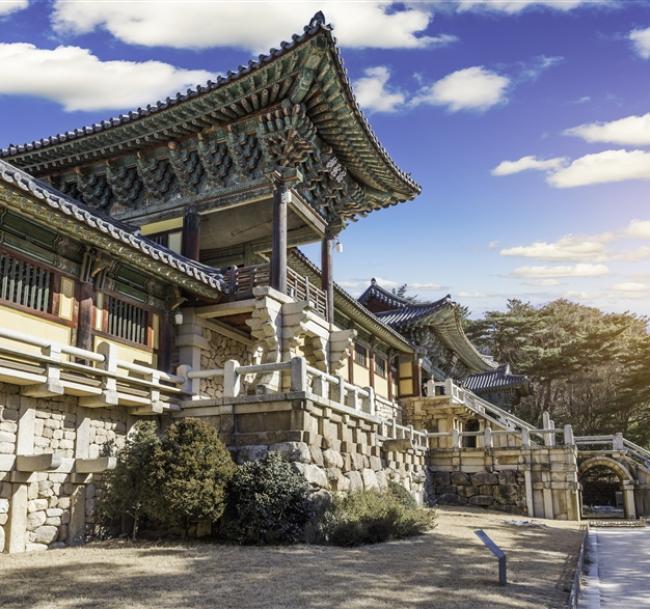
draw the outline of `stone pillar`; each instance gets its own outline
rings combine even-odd
[[[632,520],[636,519],[636,510],[634,494],[634,481],[623,482],[623,497],[625,516],[626,519]]]
[[[10,503],[8,527],[8,541],[6,545],[9,553],[16,553],[26,551],[28,489],[27,483],[16,483],[12,485],[12,493]]]
[[[271,287],[286,295],[287,292],[287,249],[288,245],[287,230],[287,210],[291,195],[286,182],[280,177],[274,177],[273,182],[273,209],[272,232],[272,246],[270,276],[270,281]]]
[[[200,256],[200,217],[195,206],[189,204],[185,209],[184,213],[182,235],[181,251],[182,255],[193,260],[199,260]]]
[[[183,310],[183,321],[182,325],[177,327],[176,344],[179,364],[184,364],[196,371],[201,369],[201,353],[203,349],[207,349],[208,342],[204,335],[204,327],[201,319],[196,316],[193,309],[189,308]],[[198,399],[200,392],[201,379],[192,379],[188,387],[193,396]]]
[[[534,500],[532,480],[532,473],[528,467],[524,472],[525,494],[526,498],[527,512],[529,517],[535,517]]]

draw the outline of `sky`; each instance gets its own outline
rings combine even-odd
[[[358,99],[379,138],[394,160],[422,186],[422,194],[414,201],[374,213],[347,227],[339,237],[344,249],[334,259],[335,279],[353,294],[360,294],[373,276],[388,289],[404,283],[423,301],[450,294],[478,316],[487,310],[503,309],[509,297],[540,304],[562,297],[610,311],[650,315],[650,1],[516,0],[451,0],[444,2],[392,2],[132,1],[0,0],[0,146],[22,143],[108,118],[226,73],[301,30],[318,9],[331,21]],[[307,254],[319,261],[318,247],[307,246]]]

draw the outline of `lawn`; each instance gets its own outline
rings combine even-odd
[[[0,608],[60,609],[75,608],[112,609],[279,609],[287,608],[386,609],[414,608],[429,609],[563,609],[581,535],[577,523],[537,520],[542,526],[531,528],[514,526],[511,522],[519,517],[468,509],[439,509],[439,525],[432,533],[414,539],[352,549],[314,546],[269,547],[239,547],[204,544],[145,543],[134,545],[124,542],[96,543],[82,547],[32,554],[0,555]],[[481,527],[507,552],[509,585],[501,589],[497,584],[497,563],[472,532]]]

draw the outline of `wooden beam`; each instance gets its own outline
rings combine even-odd
[[[223,303],[214,305],[209,305],[201,307],[197,307],[195,310],[197,317],[204,319],[210,319],[229,316],[246,312],[253,311],[255,307],[255,299],[248,299],[239,301]]]

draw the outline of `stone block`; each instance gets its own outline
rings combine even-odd
[[[27,530],[33,531],[45,524],[46,519],[46,515],[45,511],[36,511],[28,514],[27,519]]]
[[[5,432],[9,432],[13,434],[17,433],[18,426],[16,422],[14,421],[1,421],[0,424],[0,431]]]
[[[364,487],[363,486],[363,480],[360,473],[357,471],[350,471],[344,475],[349,479],[350,485],[349,492],[355,492],[362,491]]]
[[[12,493],[11,483],[7,482],[0,482],[0,498],[10,498]]]
[[[237,454],[237,461],[239,464],[250,461],[256,461],[263,460],[268,454],[268,445],[250,445],[248,446],[244,446],[238,449]]]
[[[499,472],[498,476],[500,485],[512,484],[516,483],[516,472],[513,470],[507,470]]]
[[[4,514],[0,514],[0,526],[4,526],[8,521],[8,514],[6,513]],[[1,549],[0,551],[1,553]]]
[[[379,490],[379,484],[375,473],[372,469],[366,468],[361,471],[363,483],[365,490]]]
[[[495,501],[494,497],[487,495],[476,495],[468,499],[469,503],[473,505],[479,506],[486,507],[493,505]]]
[[[0,553],[4,552],[5,546],[5,537],[4,528],[0,526]]]
[[[490,472],[478,472],[472,475],[472,484],[476,486],[496,485],[499,482],[497,474]]]
[[[305,479],[312,486],[324,488],[328,488],[328,480],[326,475],[324,469],[312,464],[307,464],[299,462],[294,462],[293,466]]]
[[[28,512],[30,513],[38,511],[45,510],[48,508],[48,503],[47,499],[33,499],[28,502]]]
[[[372,455],[368,457],[370,470],[371,469],[372,469],[376,472],[382,469],[382,466],[381,459],[378,457]]]
[[[382,491],[386,490],[388,487],[388,478],[385,471],[381,470],[376,472],[376,476],[378,484],[379,490]]]
[[[12,454],[14,451],[14,443],[4,442],[0,442],[0,454]]]
[[[1,498],[3,499],[0,499],[0,514],[7,514],[9,510],[9,500],[5,498]]]
[[[451,479],[450,472],[446,472],[434,471],[432,473],[433,483],[437,486],[449,486],[451,483]]]
[[[310,453],[312,462],[317,466],[322,467],[325,465],[323,456],[323,452],[321,448],[320,449],[320,444],[310,444],[309,449]]]
[[[450,474],[451,483],[454,485],[468,485],[471,483],[468,475],[463,472],[455,471]]]
[[[343,456],[337,451],[333,449],[329,448],[322,452],[323,456],[324,463],[326,467],[331,467],[342,468],[344,464]]]
[[[459,505],[465,503],[464,499],[457,494],[453,493],[446,493],[439,496],[438,501],[440,504],[455,505]]]
[[[28,552],[36,552],[45,551],[49,548],[46,544],[36,543],[27,543],[25,547],[25,551]]]
[[[272,444],[268,447],[269,452],[273,452],[277,453],[285,460],[291,462],[309,463],[311,460],[311,456],[308,445],[303,442],[279,442],[281,443]]]

